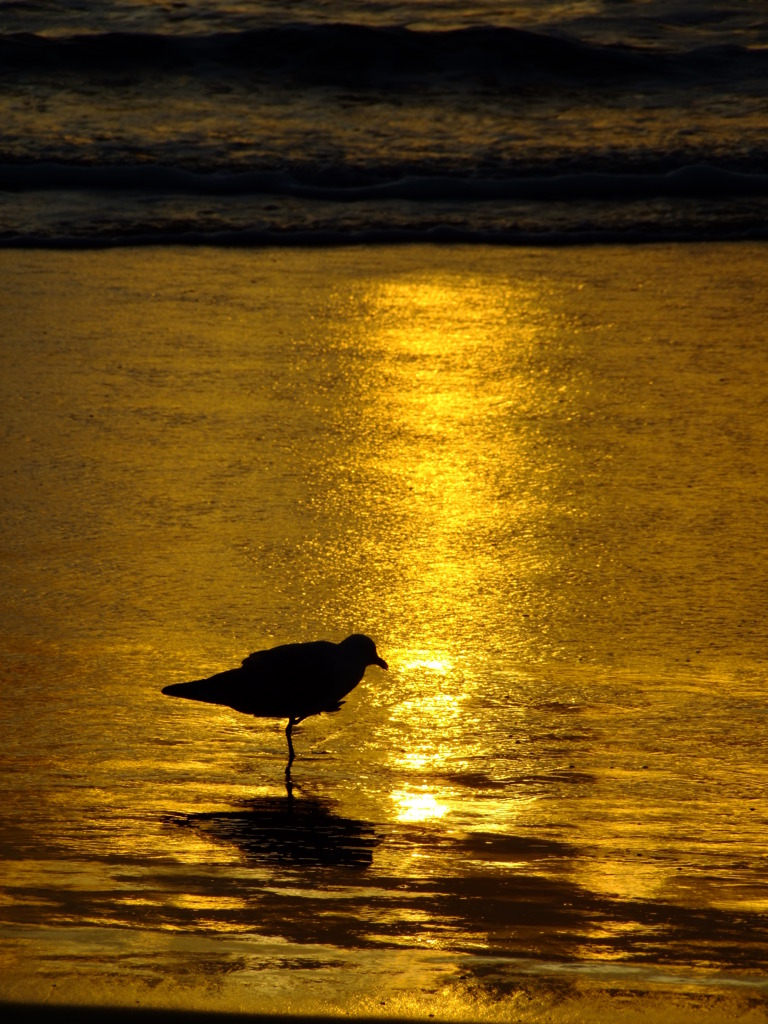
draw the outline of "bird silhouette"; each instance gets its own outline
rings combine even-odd
[[[368,665],[376,665],[387,670],[387,664],[377,653],[374,641],[364,634],[352,634],[338,644],[324,640],[282,645],[253,653],[244,659],[239,668],[227,670],[204,679],[168,685],[162,689],[162,694],[230,707],[239,712],[259,717],[288,718],[286,733],[289,752],[285,778],[290,778],[290,769],[295,757],[292,736],[293,727],[306,718],[315,714],[336,712],[342,707],[344,697],[361,681]]]

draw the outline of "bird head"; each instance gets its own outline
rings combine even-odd
[[[363,634],[352,634],[342,641],[340,645],[362,661],[366,665],[376,665],[386,670],[388,667],[387,663],[378,655],[374,641],[369,637]]]

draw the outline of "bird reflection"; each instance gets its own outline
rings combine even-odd
[[[265,797],[244,801],[238,810],[205,812],[171,816],[168,820],[176,825],[191,828],[217,841],[235,845],[248,861],[290,863],[301,866],[333,865],[365,870],[372,862],[373,850],[379,841],[372,826],[362,821],[341,816],[333,812],[323,801],[316,799],[298,799],[289,794],[285,797]]]
[[[326,641],[288,644],[250,654],[238,668],[218,673],[208,678],[168,685],[161,690],[163,694],[226,706],[243,713],[261,717],[288,718],[286,733],[289,755],[285,773],[290,796],[290,771],[295,755],[292,739],[292,728],[310,715],[337,712],[343,704],[342,699],[361,681],[368,665],[376,665],[386,670],[388,665],[378,654],[373,640],[362,634],[353,634],[337,644]]]

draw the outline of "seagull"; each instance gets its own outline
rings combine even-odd
[[[386,670],[388,665],[377,653],[375,642],[365,634],[352,634],[338,644],[326,640],[287,644],[253,653],[243,660],[240,667],[218,673],[208,678],[163,687],[162,694],[230,707],[239,712],[260,717],[288,718],[285,732],[288,744],[289,758],[285,773],[288,779],[295,756],[292,740],[292,727],[311,715],[337,712],[344,703],[342,699],[360,682],[368,665],[376,665]]]

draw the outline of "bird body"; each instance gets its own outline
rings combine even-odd
[[[345,697],[361,680],[368,665],[378,665],[386,670],[387,663],[377,655],[374,641],[362,634],[354,634],[337,644],[327,641],[287,644],[249,654],[238,668],[227,670],[204,679],[169,685],[162,689],[163,694],[229,707],[239,712],[260,717],[288,718],[287,736],[289,749],[289,769],[294,757],[291,736],[292,726],[310,715],[339,711]]]

